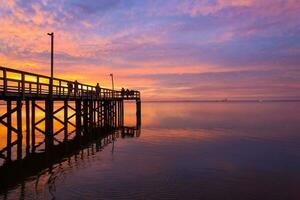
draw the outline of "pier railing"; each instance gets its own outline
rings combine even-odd
[[[74,81],[70,81],[57,78],[53,78],[53,81],[51,85],[51,77],[47,76],[4,67],[0,67],[0,97],[12,97],[35,98],[45,98],[50,96],[54,98],[69,99],[135,99],[140,99],[140,91],[128,90],[123,91],[117,90],[112,90],[107,88],[103,88],[81,83]]]

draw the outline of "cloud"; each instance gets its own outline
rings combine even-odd
[[[91,0],[79,1],[81,0],[77,0],[69,2],[69,5],[78,9],[79,12],[87,14],[91,14],[105,12],[110,10],[116,6],[120,3],[120,0],[109,0],[111,1],[103,0],[96,0],[98,1]]]
[[[14,0],[0,0],[0,65],[8,66],[21,69],[29,69],[36,72],[47,74],[49,63],[49,38],[46,33],[55,31],[55,72],[58,76],[92,83],[97,82],[109,86],[108,74],[113,72],[119,79],[116,85],[143,89],[144,98],[195,98],[233,96],[255,96],[255,94],[265,94],[269,96],[293,96],[298,88],[299,83],[298,72],[300,61],[299,49],[300,35],[300,23],[299,18],[300,2],[296,0],[191,0],[121,1],[117,0],[107,1],[81,1],[61,0],[53,1],[45,0],[41,1],[33,0],[24,1]],[[160,88],[164,92],[158,92],[156,88]]]
[[[184,73],[180,74],[174,73],[140,75],[135,75],[131,78],[138,77],[156,81],[157,87],[154,87],[151,93],[156,93],[162,90],[167,92],[166,99],[171,100],[171,97],[182,99],[221,99],[226,98],[237,99],[246,98],[261,99],[259,98],[269,99],[287,96],[289,94],[297,94],[297,92],[300,88],[300,79],[298,78],[300,74],[300,69],[288,71],[280,70],[276,70],[252,70],[238,71],[216,72],[192,73]]]
[[[178,6],[178,10],[185,14],[189,14],[191,16],[195,16],[200,14],[205,15],[214,14],[222,10],[227,8],[238,7],[248,7],[254,4],[254,0],[219,0],[213,1],[205,0],[199,1],[201,0],[186,0],[181,2]]]

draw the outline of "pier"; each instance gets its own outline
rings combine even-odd
[[[132,90],[128,91],[120,90],[115,90],[94,86],[73,81],[65,80],[19,70],[12,69],[4,67],[0,67],[0,100],[4,101],[5,112],[0,113],[0,124],[4,125],[7,131],[6,146],[0,150],[0,159],[4,159],[6,164],[14,160],[23,160],[25,151],[25,156],[36,152],[36,149],[43,144],[45,151],[55,149],[55,145],[59,145],[67,141],[72,137],[80,138],[92,133],[96,130],[115,130],[120,128],[128,134],[133,133],[132,129],[124,128],[124,101],[134,101],[136,104],[136,126],[138,130],[141,123],[141,103],[140,92]],[[42,136],[42,141],[36,141],[37,135]],[[15,159],[11,150],[16,147]],[[60,124],[60,128],[55,128],[53,123]],[[56,139],[59,135],[63,140]],[[25,138],[25,143],[21,141]]]

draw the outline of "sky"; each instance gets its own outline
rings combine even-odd
[[[92,84],[99,82],[102,87],[111,87],[109,74],[114,73],[116,89],[123,87],[141,90],[143,100],[185,100],[230,99],[300,99],[300,0],[113,0],[0,0],[0,66],[14,68],[49,75],[50,71],[50,39],[47,32],[55,32],[55,68],[54,72],[56,77]]]

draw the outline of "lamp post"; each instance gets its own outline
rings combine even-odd
[[[53,91],[53,76],[54,60],[54,33],[52,32],[47,34],[51,37],[51,56],[50,54],[51,60],[51,75],[50,84],[50,88],[49,92],[52,97]]]
[[[51,74],[49,88],[49,98],[45,103],[45,114],[46,112],[45,121],[45,148],[51,148],[53,145],[53,119],[54,115],[53,108],[53,75],[54,57],[54,33],[52,32],[47,34],[51,37]]]
[[[112,90],[114,90],[114,80],[112,72],[110,75],[111,76],[112,84]]]
[[[111,76],[112,84],[112,94],[114,98],[114,80],[112,72],[110,75]]]

